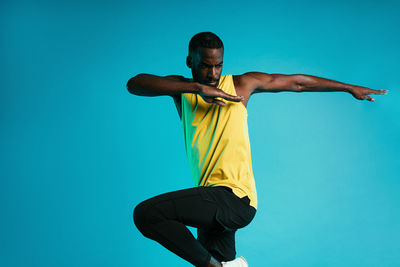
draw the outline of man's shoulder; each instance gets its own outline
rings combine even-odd
[[[242,87],[246,85],[251,79],[251,75],[248,71],[247,73],[235,75],[232,75],[232,78],[234,82],[235,86]]]
[[[233,75],[232,76],[232,77],[235,87],[243,87],[248,83],[249,77],[248,78],[249,74],[247,73],[243,73],[245,74]]]
[[[247,72],[242,74],[236,75],[232,75],[232,78],[236,81],[240,82],[244,82],[248,81],[257,77],[257,74],[260,72]]]
[[[243,88],[246,90],[250,90],[253,94],[253,90],[262,84],[266,83],[267,82],[273,78],[270,74],[259,72],[246,72],[246,73],[239,75],[233,75],[233,79],[236,87],[237,86]]]

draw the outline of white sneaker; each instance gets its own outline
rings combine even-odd
[[[248,264],[244,257],[241,256],[232,261],[226,262],[221,262],[223,267],[248,267]]]

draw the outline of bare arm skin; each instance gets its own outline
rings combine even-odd
[[[336,81],[309,75],[297,74],[292,75],[276,74],[270,74],[258,72],[249,72],[236,77],[236,84],[243,94],[249,96],[254,93],[269,92],[291,91],[296,92],[325,92],[340,91],[347,92],[353,95],[356,99],[363,100],[375,101],[375,99],[367,95],[370,94],[386,94],[388,90],[376,90],[365,87],[343,83]]]
[[[195,82],[190,81],[192,80],[178,75],[171,75],[163,77],[149,74],[139,74],[127,81],[127,88],[130,93],[140,96],[150,96],[148,97],[167,95],[173,97],[176,106],[180,117],[181,117],[181,99],[180,97],[182,93],[195,93],[201,95],[205,102],[217,104],[221,106],[225,106],[225,103],[217,98],[217,97],[236,102],[243,100],[243,96],[234,96],[226,93],[222,90],[218,88],[205,85]]]
[[[226,93],[221,89],[191,81],[191,80],[178,75],[171,75],[163,77],[149,74],[140,74],[128,80],[127,88],[130,93],[141,96],[155,96],[168,95],[174,97],[183,93],[195,93],[201,95],[206,102],[213,103],[224,106],[224,102],[215,98],[218,97],[231,101],[240,102],[243,98],[240,96],[234,96]]]
[[[139,74],[130,79],[127,83],[127,88],[130,93],[140,96],[158,96],[165,95],[174,96],[179,95],[182,93],[198,93],[200,87],[195,83],[189,81],[191,80],[183,78],[182,76],[172,75],[164,77],[148,74]]]

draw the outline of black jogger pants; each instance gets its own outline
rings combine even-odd
[[[135,207],[133,216],[135,224],[139,231],[145,236],[156,241],[172,252],[196,266],[201,267],[207,267],[212,256],[220,261],[229,261],[234,259],[236,255],[235,244],[235,233],[237,229],[244,227],[250,223],[254,217],[256,212],[255,208],[249,205],[250,201],[248,197],[239,198],[233,193],[231,188],[223,186],[217,186],[213,187],[198,187],[180,190],[159,195],[151,198],[140,203]],[[186,226],[185,225],[197,228],[197,240]]]

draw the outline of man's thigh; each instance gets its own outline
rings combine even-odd
[[[179,190],[162,194],[151,198],[142,202],[141,205],[145,206],[147,211],[147,217],[154,221],[171,220],[178,221],[188,226],[197,227],[195,228],[212,229],[218,227],[218,223],[215,218],[218,210],[218,204],[216,203],[205,200],[200,190],[203,188],[197,187],[193,188]]]

